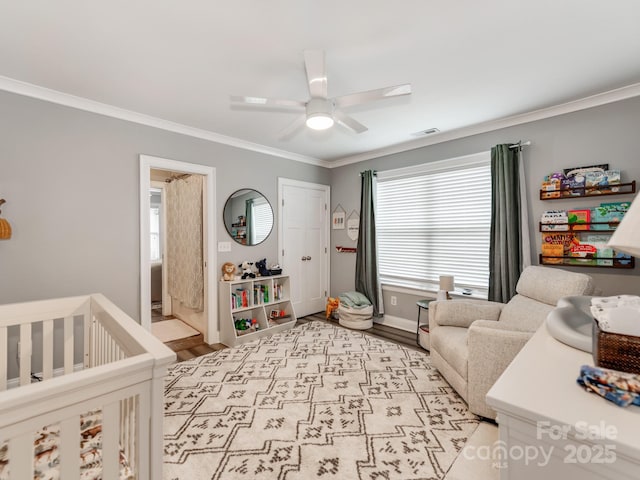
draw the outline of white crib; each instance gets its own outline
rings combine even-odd
[[[55,461],[50,447],[38,461],[53,463],[61,480],[79,480],[81,476],[81,460],[86,454],[81,451],[81,425],[90,411],[101,418],[100,447],[92,451],[101,453],[100,477],[106,480],[120,479],[123,460],[128,464],[128,478],[157,480],[162,478],[163,434],[162,430],[164,378],[167,368],[175,359],[174,353],[101,294],[7,305],[0,305],[0,445],[5,456],[0,462],[0,478],[23,480],[37,478],[41,466],[36,466],[34,440],[41,437],[43,427],[50,427],[58,433]]]

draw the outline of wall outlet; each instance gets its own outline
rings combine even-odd
[[[390,301],[392,306],[396,306],[397,304],[397,297],[392,295],[390,298]]]

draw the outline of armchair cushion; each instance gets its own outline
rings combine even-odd
[[[546,304],[555,306],[560,298],[577,294],[586,295],[590,295],[594,289],[593,279],[587,275],[554,268],[538,266],[531,266],[524,269],[519,278],[516,288],[517,293]]]
[[[479,319],[492,320],[498,320],[504,304],[495,302],[471,301],[444,301],[438,302],[434,317],[436,324],[440,326],[448,326],[468,328],[473,322]]]
[[[473,360],[469,362],[468,371],[467,402],[471,411],[484,417],[495,418],[496,412],[486,404],[485,395],[520,350],[533,334],[533,332],[515,331],[501,321],[495,322],[479,320],[468,329],[468,358]]]
[[[501,314],[499,323],[512,330],[517,331],[521,331],[534,332],[538,329],[554,306],[540,302],[522,295],[516,295],[509,303],[505,304]]]
[[[431,336],[431,348],[437,350],[447,360],[449,364],[461,377],[466,379],[467,375],[468,354],[467,343],[467,329],[446,326],[437,328],[442,330],[442,335]]]

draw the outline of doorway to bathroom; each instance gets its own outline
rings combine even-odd
[[[211,212],[215,210],[215,168],[155,157],[140,155],[140,215],[141,221],[140,234],[140,300],[141,324],[166,343],[194,340],[198,336],[207,343],[217,343],[219,336],[217,322],[215,288],[215,227]]]

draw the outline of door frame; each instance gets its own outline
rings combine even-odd
[[[207,329],[205,342],[211,344],[219,342],[219,331],[217,321],[217,297],[216,293],[217,277],[215,265],[217,265],[216,234],[216,224],[211,213],[216,211],[215,189],[216,181],[216,168],[208,166],[183,162],[164,158],[141,154],[140,159],[140,311],[141,325],[148,330],[151,330],[150,253],[150,211],[149,190],[151,186],[151,169],[156,169],[203,175],[205,184],[205,205],[203,205],[203,230],[206,234],[205,278],[207,287],[205,293],[207,308]]]
[[[324,240],[326,249],[325,256],[325,264],[324,266],[326,274],[325,283],[325,288],[328,297],[330,294],[330,244],[331,228],[329,207],[330,205],[330,193],[331,187],[328,185],[302,181],[282,177],[278,177],[278,254],[277,256],[279,264],[283,264],[284,232],[283,193],[286,186],[320,190],[324,192],[325,200],[325,236]]]

